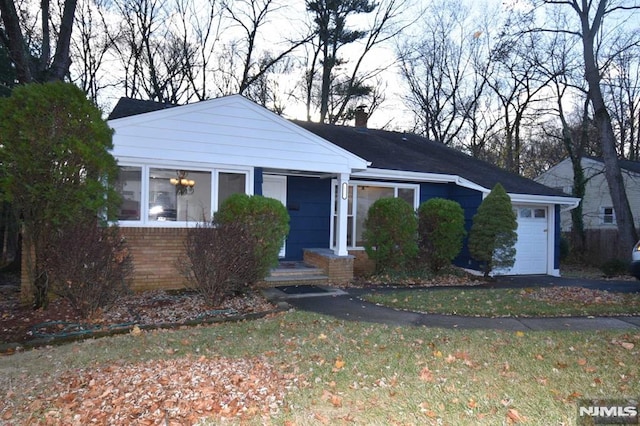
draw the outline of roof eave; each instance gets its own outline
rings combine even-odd
[[[518,194],[508,193],[513,203],[522,204],[547,204],[562,205],[562,211],[568,211],[576,208],[580,203],[581,199],[573,197],[527,194]]]

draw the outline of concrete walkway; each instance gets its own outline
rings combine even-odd
[[[283,301],[297,309],[314,312],[347,320],[387,324],[397,326],[423,326],[456,329],[489,329],[515,331],[556,330],[613,330],[640,329],[640,316],[600,317],[519,318],[491,318],[450,315],[426,314],[398,310],[373,304],[362,300],[359,296],[364,293],[371,292],[372,289],[349,289],[343,290],[324,286],[317,293],[306,291],[298,294],[294,291],[281,291],[277,289],[269,289],[266,296],[275,301]],[[620,281],[571,279],[543,276],[534,277],[500,277],[496,282],[475,287],[465,286],[459,288],[468,291],[505,287],[511,288],[540,286],[579,286],[587,288],[624,292],[640,292],[640,283],[633,281]],[[397,291],[398,289],[379,288],[374,291]],[[434,292],[439,288],[431,287]]]

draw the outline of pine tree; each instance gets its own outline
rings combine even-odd
[[[480,205],[477,212],[474,216],[469,238],[469,249],[472,257],[483,264],[484,277],[488,277],[492,270],[512,267],[515,261],[517,235],[516,231],[517,227],[516,216],[512,208],[511,200],[502,185],[497,183]]]

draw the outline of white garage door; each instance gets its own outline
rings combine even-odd
[[[519,206],[515,205],[513,210],[517,212],[518,230],[517,228],[518,239],[516,245],[516,260],[514,266],[504,273],[512,275],[541,274],[547,274],[548,250],[548,243],[549,233],[548,229],[547,208],[543,206]]]

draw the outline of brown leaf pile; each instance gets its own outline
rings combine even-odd
[[[543,287],[530,292],[523,292],[526,296],[532,299],[542,301],[549,303],[558,303],[571,302],[583,304],[618,304],[624,301],[624,295],[619,293],[612,293],[610,292],[579,287]]]
[[[113,365],[64,373],[47,392],[20,407],[7,407],[2,413],[0,420],[12,424],[76,425],[99,424],[155,425],[192,425],[205,418],[214,419],[230,418],[243,419],[276,413],[282,408],[285,391],[294,381],[292,377],[285,377],[261,358],[235,359],[221,357],[209,358],[203,356],[197,359],[192,357],[179,359],[155,360],[133,365]],[[28,419],[22,417],[17,424],[17,413],[31,413]]]

